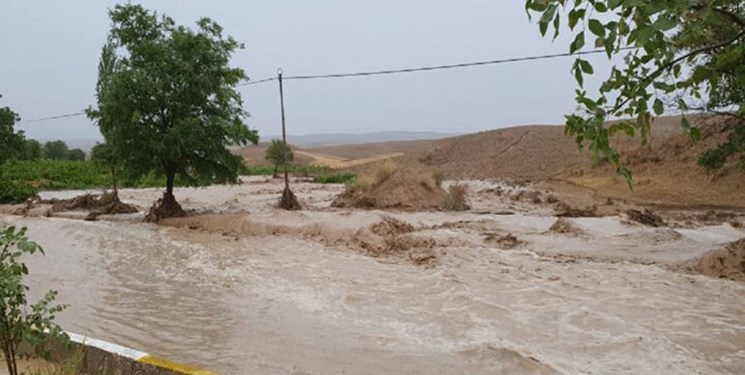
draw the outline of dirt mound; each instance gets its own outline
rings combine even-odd
[[[156,223],[163,219],[168,218],[182,217],[187,214],[176,200],[174,196],[166,193],[165,192],[163,197],[154,202],[147,214],[145,219],[147,222]]]
[[[278,208],[289,210],[299,210],[302,208],[298,200],[295,195],[290,188],[286,186],[278,204]]]
[[[578,236],[586,234],[583,230],[575,225],[571,220],[563,217],[559,217],[556,221],[549,229],[550,233],[570,235]]]
[[[401,169],[396,170],[383,180],[366,186],[356,184],[350,185],[331,205],[335,207],[349,207],[369,209],[386,209],[393,208],[411,210],[426,210],[441,209],[445,200],[445,191],[438,186],[430,174],[409,170]]]
[[[518,246],[524,245],[526,242],[520,240],[515,236],[511,232],[505,235],[489,234],[483,239],[486,244],[495,245],[502,249],[512,249]]]
[[[688,265],[686,271],[698,273],[709,276],[739,281],[745,281],[745,238],[730,243],[719,249],[713,250],[706,253],[694,264]]]
[[[572,207],[560,201],[555,207],[556,217],[597,217],[601,215],[598,212],[597,206],[590,206],[583,209],[579,208]]]
[[[120,214],[135,213],[139,211],[137,207],[122,202],[117,195],[110,193],[105,193],[99,195],[91,194],[87,194],[68,199],[58,199],[34,201],[29,202],[24,214],[32,214],[34,207],[47,207],[51,205],[50,212],[73,211],[90,211],[85,220],[95,220],[98,216],[106,214]]]
[[[401,234],[409,233],[414,231],[414,227],[410,224],[406,222],[397,219],[390,216],[385,216],[383,220],[370,226],[370,231],[380,236],[393,236]]]
[[[646,225],[654,227],[661,227],[666,225],[665,221],[657,214],[649,209],[645,209],[642,211],[634,209],[631,209],[627,211],[628,218],[633,221]]]

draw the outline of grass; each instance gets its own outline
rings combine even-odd
[[[391,160],[388,159],[378,164],[373,170],[363,174],[354,179],[353,183],[349,186],[350,192],[361,192],[368,191],[378,186],[384,182],[394,174],[398,168],[397,164]]]
[[[0,165],[0,176],[3,181],[30,186],[39,190],[71,190],[109,188],[111,183],[110,175],[108,170],[89,161],[67,161],[36,160],[32,161],[10,161]],[[354,178],[354,174],[336,172],[328,168],[311,166],[292,166],[289,171],[296,176],[315,177],[318,183],[350,183]],[[121,181],[121,187],[134,187],[138,188],[151,187],[165,187],[165,178],[153,173],[134,181]],[[241,175],[255,176],[260,175],[274,175],[274,167],[254,166],[250,167],[244,166],[240,172]],[[177,178],[176,185],[184,187],[185,183]]]
[[[292,165],[288,167],[288,172],[294,176],[305,177],[313,177],[315,183],[328,184],[340,183],[347,184],[352,183],[355,179],[356,175],[351,173],[338,172],[328,167]],[[241,175],[252,176],[261,176],[274,175],[274,166],[243,166],[240,172]],[[277,173],[283,173],[283,169],[279,168]]]

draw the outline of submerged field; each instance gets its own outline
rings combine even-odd
[[[190,217],[167,220],[158,225],[140,223],[141,214],[102,216],[95,223],[81,220],[85,213],[57,212],[54,217],[0,216],[1,221],[28,226],[32,237],[45,246],[47,256],[30,259],[32,291],[55,287],[70,309],[58,318],[67,329],[228,374],[253,373],[354,374],[387,373],[555,374],[742,373],[745,367],[745,283],[702,275],[696,267],[707,252],[743,237],[743,214],[729,211],[714,216],[696,210],[657,211],[665,225],[657,228],[631,220],[626,210],[635,206],[612,205],[591,217],[555,217],[566,213],[567,196],[547,192],[530,185],[519,186],[498,181],[467,181],[470,212],[387,211],[331,208],[330,204],[345,187],[297,182],[292,187],[307,209],[295,213],[273,209],[283,186],[280,180],[253,176],[240,185],[177,190],[176,194],[185,208],[197,210]],[[156,189],[122,190],[122,200],[144,209],[163,193]],[[44,198],[65,198],[75,192],[43,193]]]

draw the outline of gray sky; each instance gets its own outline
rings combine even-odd
[[[528,22],[521,0],[327,0],[197,1],[143,1],[144,7],[168,14],[180,24],[191,26],[201,15],[215,19],[228,33],[247,45],[234,56],[232,64],[243,68],[254,81],[276,75],[277,67],[282,67],[286,75],[323,74],[446,64],[566,52],[571,36],[560,37],[556,42],[541,38],[536,26]],[[559,59],[399,75],[326,80],[284,82],[289,134],[346,132],[355,133],[396,130],[450,132],[473,132],[520,124],[561,124],[563,115],[574,110],[574,82],[569,70],[573,59]],[[5,1],[0,12],[0,95],[0,106],[9,106],[26,120],[76,112],[92,104],[99,54],[109,28],[107,10],[117,2],[96,0],[55,1]],[[280,121],[277,82],[241,87],[246,109],[252,114],[248,124],[264,135],[278,134]],[[85,117],[80,117],[17,125],[30,137],[44,139],[97,139],[99,130]],[[609,65],[602,55],[587,58],[597,65]],[[600,77],[608,70],[596,67]]]

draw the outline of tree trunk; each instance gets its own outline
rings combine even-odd
[[[166,191],[165,196],[170,196],[175,202],[175,198],[173,196],[173,190],[175,179],[175,170],[166,170]]]
[[[151,208],[146,217],[146,221],[151,222],[157,222],[164,218],[177,217],[186,215],[182,208],[175,199],[173,194],[173,190],[175,179],[175,168],[174,170],[166,168],[166,191],[162,199],[158,200]]]
[[[116,173],[116,167],[112,166],[111,168],[112,180],[112,184],[114,197],[118,198],[118,183]]]

